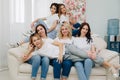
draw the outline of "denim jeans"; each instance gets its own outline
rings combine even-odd
[[[36,78],[38,70],[41,64],[41,77],[42,79],[46,79],[47,74],[49,66],[49,58],[47,57],[42,57],[39,55],[33,55],[35,56],[31,56],[33,57],[31,58],[26,62],[32,65],[32,73],[31,77],[34,78]]]
[[[85,61],[79,61],[74,63],[74,65],[76,69],[78,77],[79,80],[89,80],[89,77],[92,69],[93,63],[94,62],[90,59],[85,59]]]
[[[72,61],[70,60],[63,60],[63,62],[61,63],[58,62],[57,59],[53,59],[52,58],[51,63],[53,67],[54,80],[60,80],[61,70],[62,68],[62,76],[63,78],[67,78],[69,75],[72,65]]]
[[[88,53],[83,50],[79,48],[72,44],[65,44],[65,47],[66,51],[65,49],[66,53],[73,54],[69,56],[71,56],[71,60],[74,61],[75,61],[76,57],[75,59],[72,55],[74,55],[78,57],[79,57],[80,60],[80,58],[84,60],[85,59],[89,58],[88,54],[86,54]],[[101,57],[97,55],[95,59],[93,59],[94,62],[100,65],[102,65],[104,61],[105,60]],[[65,55],[66,57],[66,54]]]

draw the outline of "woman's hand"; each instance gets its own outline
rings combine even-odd
[[[92,57],[92,53],[93,52],[89,51],[87,53],[90,58]]]
[[[92,51],[92,58],[93,60],[96,59],[96,51]]]
[[[95,58],[96,60],[96,52],[94,51],[89,51],[87,52],[89,57],[94,60]]]
[[[22,58],[24,62],[29,60],[32,56],[32,54],[29,55],[25,54],[24,54]]]
[[[24,62],[28,60],[27,57],[28,59],[28,55],[26,54],[25,53],[22,57],[22,59]]]
[[[30,44],[28,45],[28,49],[26,53],[26,55],[25,53],[22,57],[23,61],[25,61],[29,60],[32,56],[31,52],[34,50],[34,45]]]
[[[59,54],[57,62],[58,61],[60,63],[62,63],[63,59],[63,57],[64,56],[60,55]]]
[[[29,44],[28,47],[28,51],[30,51],[34,50],[34,45],[33,44]]]

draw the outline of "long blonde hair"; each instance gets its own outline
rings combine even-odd
[[[58,35],[58,38],[61,38],[59,39],[63,38],[62,30],[62,26],[66,27],[68,30],[69,31],[68,36],[70,39],[72,36],[72,30],[70,26],[71,25],[67,23],[63,23],[60,28]]]

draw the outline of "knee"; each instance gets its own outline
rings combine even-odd
[[[71,67],[72,65],[72,61],[68,61],[70,60],[66,61],[63,61],[63,65],[68,66],[66,67]]]
[[[87,59],[86,58],[85,63],[89,63],[90,64],[91,63],[92,65],[93,61],[91,59]]]
[[[55,67],[60,67],[61,65],[62,64],[58,62],[57,59],[54,59],[52,62],[52,66]]]
[[[79,69],[83,68],[83,63],[81,62],[75,62],[74,64],[75,68],[81,68]]]
[[[95,66],[94,62],[90,59],[86,59],[84,63],[85,65],[94,67]]]
[[[43,57],[42,60],[42,62],[47,63],[51,62],[49,61],[51,60],[47,57]]]
[[[37,55],[33,56],[33,58],[34,62],[39,64],[41,60],[40,56]]]

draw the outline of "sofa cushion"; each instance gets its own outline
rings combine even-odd
[[[18,71],[21,73],[26,73],[24,74],[29,73],[30,74],[32,70],[32,68],[31,64],[25,63],[24,63],[20,65]],[[49,66],[49,70],[48,73],[53,73],[53,67],[51,66]],[[39,74],[41,71],[41,65],[38,72]]]
[[[31,74],[32,68],[30,64],[26,63],[23,63],[25,64],[21,64],[19,67],[19,70],[17,70],[21,73],[27,74]],[[106,75],[106,73],[105,68],[101,67],[94,67],[92,70],[91,76],[92,75]],[[76,75],[76,71],[74,66],[73,68],[72,66],[70,74],[75,75]],[[51,66],[49,66],[49,69],[48,74],[53,74],[53,67]],[[41,68],[40,66],[38,73],[39,75],[41,71],[40,67]]]

